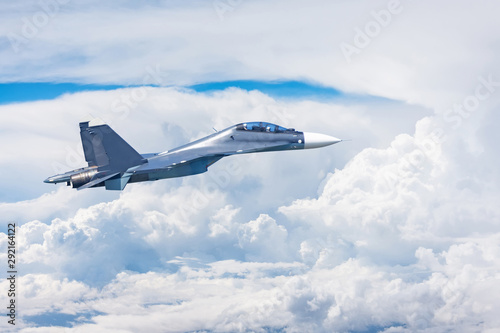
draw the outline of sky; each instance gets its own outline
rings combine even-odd
[[[3,222],[0,239],[2,274],[7,275],[7,223],[17,223],[17,325],[0,320],[1,332],[299,332],[497,332],[500,328],[498,315],[500,286],[500,157],[498,153],[500,90],[498,3],[491,1],[318,1],[251,0],[177,1],[99,1],[44,0],[0,4],[0,212]],[[89,116],[103,119],[140,153],[162,152],[243,121],[266,121],[308,132],[322,133],[351,140],[319,149],[226,157],[210,167],[207,174],[129,185],[122,192],[88,189],[83,191],[42,182],[48,176],[85,166],[77,122]],[[5,278],[0,283],[0,304],[7,307],[9,283]]]

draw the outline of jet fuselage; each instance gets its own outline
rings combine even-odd
[[[240,123],[187,144],[164,152],[152,154],[139,154],[107,125],[102,123],[82,122],[80,125],[82,142],[85,156],[89,166],[47,178],[44,182],[51,183],[65,182],[77,189],[103,186],[111,190],[122,190],[127,183],[147,181],[192,175],[206,172],[209,166],[226,156],[241,154],[272,151],[293,150],[322,147],[340,142],[341,140],[327,135],[297,131],[292,128],[285,128],[271,123],[259,122]]]

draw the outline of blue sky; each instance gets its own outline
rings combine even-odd
[[[500,95],[499,38],[498,3],[487,1],[472,4],[468,1],[320,1],[157,1],[154,6],[120,1],[30,1],[0,5],[0,111],[2,118],[0,125],[0,216],[18,224],[19,280],[19,332],[47,331],[208,332],[278,331],[289,332],[498,331],[500,255],[500,189],[500,158],[497,150]],[[103,119],[140,153],[164,151],[242,121],[261,120],[299,129],[354,140],[319,149],[228,157],[214,164],[207,173],[178,179],[129,184],[122,193],[97,189],[77,191],[62,184],[56,186],[42,183],[47,176],[85,166],[77,123],[89,114]],[[6,263],[7,235],[0,229],[0,262]],[[5,320],[0,321],[1,332],[11,328]],[[9,288],[3,279],[0,291]]]
[[[245,80],[240,81],[210,82],[190,86],[186,87],[198,92],[211,92],[219,90],[223,90],[230,87],[234,87],[249,91],[252,90],[258,90],[271,96],[281,98],[305,98],[326,99],[342,97],[342,93],[334,88],[320,86],[297,81],[268,82]],[[87,91],[104,90],[112,90],[132,86],[118,85],[79,84],[73,83],[27,82],[21,83],[6,83],[0,84],[0,104],[6,104],[10,103],[52,99],[59,97],[63,94]]]
[[[273,97],[304,98],[321,98],[325,99],[342,97],[343,94],[338,90],[330,87],[320,86],[298,81],[266,82],[244,80],[239,81],[211,82],[194,85],[189,87],[198,92],[208,92],[225,89],[229,87],[234,87],[249,91],[252,90],[258,90]]]
[[[105,90],[110,90],[120,88],[123,86],[115,85],[104,86],[100,85],[81,85],[73,83],[58,83],[36,82],[24,82],[22,83],[4,83],[0,84],[0,104],[4,104],[25,102],[41,100],[47,100],[54,99],[62,95],[62,94],[86,91]]]

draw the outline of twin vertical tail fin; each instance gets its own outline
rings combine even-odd
[[[97,167],[99,173],[95,174],[90,181],[76,188],[80,190],[89,187],[102,186],[103,181],[106,189],[113,190],[123,190],[130,177],[123,174],[128,168],[142,164],[146,162],[144,158],[133,148],[106,124],[97,119],[89,121],[79,122],[80,132],[84,154],[89,167]]]
[[[100,170],[119,171],[124,171],[129,168],[144,163],[143,157],[114,131],[106,124],[98,120],[94,120],[79,123],[80,132],[85,158],[89,166],[97,166]]]

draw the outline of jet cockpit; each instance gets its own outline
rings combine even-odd
[[[248,123],[244,123],[236,125],[236,129],[239,130],[249,131],[264,132],[269,132],[280,133],[289,132],[293,132],[296,130],[293,128],[285,128],[281,126],[275,124],[263,122],[246,122]]]

